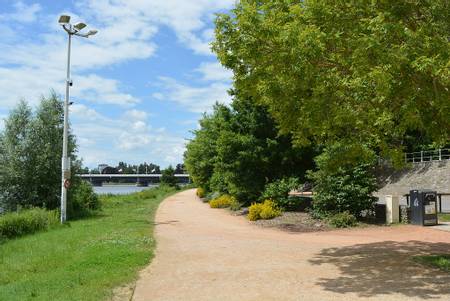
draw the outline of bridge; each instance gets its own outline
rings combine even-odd
[[[81,174],[77,176],[79,176],[83,179],[89,182],[94,186],[102,186],[104,182],[129,183],[135,183],[139,186],[147,186],[150,184],[155,184],[159,183],[161,178],[162,174]],[[178,184],[186,184],[190,183],[189,174],[177,174],[173,175],[178,179]]]

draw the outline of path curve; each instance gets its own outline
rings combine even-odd
[[[450,233],[421,227],[403,226],[358,229],[298,234],[260,228],[240,217],[230,215],[226,210],[211,209],[195,196],[195,190],[188,190],[167,198],[159,207],[156,217],[156,228],[157,250],[152,263],[141,272],[133,297],[135,301],[174,300],[247,300],[300,300],[313,301],[342,300],[450,300],[450,275],[434,269],[428,269],[412,262],[411,256],[417,254],[450,252]]]

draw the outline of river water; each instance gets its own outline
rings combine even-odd
[[[106,185],[102,186],[94,186],[93,188],[95,193],[99,194],[121,194],[119,195],[129,194],[142,191],[142,190],[149,189],[159,186],[157,185],[150,185],[147,187],[140,187],[133,185]]]

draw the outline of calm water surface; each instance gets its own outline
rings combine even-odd
[[[140,187],[133,185],[113,185],[109,186],[105,185],[105,186],[98,187],[100,186],[94,186],[93,188],[96,194],[119,194],[123,195],[124,194],[128,194],[142,191],[143,190],[153,188],[158,186],[156,185],[145,187]]]

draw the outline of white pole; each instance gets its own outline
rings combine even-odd
[[[68,37],[68,42],[67,65],[66,90],[65,100],[64,105],[64,119],[63,142],[62,167],[61,197],[61,223],[65,222],[67,218],[66,212],[67,202],[67,190],[65,186],[65,180],[70,178],[70,166],[68,158],[68,132],[69,106],[70,74],[70,67],[71,45],[71,40],[72,36],[69,32]]]

